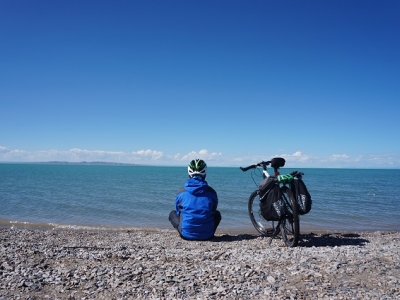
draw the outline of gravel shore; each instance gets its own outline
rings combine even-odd
[[[295,248],[286,248],[280,239],[271,240],[251,234],[226,233],[218,232],[214,240],[201,242],[182,240],[174,230],[163,230],[85,231],[68,231],[13,229],[0,229],[0,299],[234,299],[400,299],[400,261],[399,252],[400,232],[324,232],[302,234],[299,246]]]

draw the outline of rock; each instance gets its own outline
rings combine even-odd
[[[278,238],[269,243],[269,239],[250,235],[217,235],[211,242],[183,241],[174,230],[88,231],[57,231],[0,229],[0,299],[117,299],[250,299],[254,298],[269,299],[333,299],[398,299],[400,295],[400,263],[398,247],[400,232],[374,232],[318,234],[314,233],[302,234],[298,248],[286,248]]]

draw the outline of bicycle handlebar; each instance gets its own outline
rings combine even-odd
[[[261,161],[261,162],[245,167],[240,167],[240,169],[244,172],[248,171],[248,170],[263,166],[267,166],[272,162],[270,161]],[[299,171],[294,171],[289,174],[293,176],[293,177],[300,178],[304,175],[304,173]]]
[[[246,167],[240,167],[240,169],[244,172],[254,168],[256,168],[260,166],[267,166],[272,162],[270,161],[263,161]]]

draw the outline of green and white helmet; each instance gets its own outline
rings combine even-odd
[[[206,163],[203,160],[199,159],[195,159],[190,162],[188,166],[188,171],[189,177],[193,177],[195,175],[200,175],[204,178],[206,177],[206,173],[207,167]]]

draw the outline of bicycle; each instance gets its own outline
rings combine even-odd
[[[287,208],[287,213],[278,220],[280,221],[267,221],[262,215],[260,205],[261,199],[260,191],[258,187],[250,196],[248,202],[248,209],[250,218],[252,223],[255,228],[261,235],[271,237],[271,240],[281,234],[283,240],[286,246],[291,247],[297,246],[299,240],[300,230],[300,224],[299,217],[295,200],[290,188],[286,184],[288,182],[280,182],[277,180],[276,185],[277,183],[282,194],[282,198]],[[264,161],[245,167],[239,167],[244,172],[251,169],[259,171],[261,166],[263,179],[271,176],[266,169],[269,164],[274,170],[274,176],[278,177],[280,174],[279,169],[285,165],[285,159],[279,157],[275,157],[269,161]],[[302,173],[296,171],[290,174],[293,176],[297,176],[301,177]],[[257,187],[258,186],[252,174],[252,178]]]

